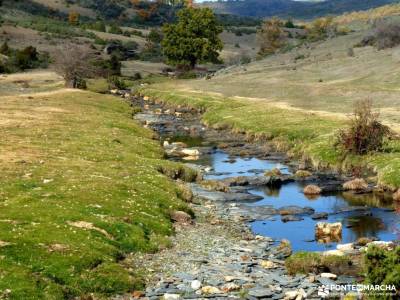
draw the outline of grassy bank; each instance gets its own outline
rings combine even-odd
[[[116,98],[92,93],[62,90],[53,93],[24,96],[0,97],[0,130],[1,134],[0,171],[0,290],[10,299],[62,299],[84,294],[94,293],[101,296],[132,290],[141,286],[140,274],[122,267],[119,262],[125,254],[137,251],[155,251],[167,243],[172,230],[169,212],[175,209],[188,209],[176,195],[180,193],[170,179],[160,173],[160,169],[173,173],[181,167],[163,159],[163,152],[151,131],[144,129],[130,118],[129,106]]]
[[[376,172],[378,183],[388,188],[393,189],[400,187],[400,143],[392,140],[383,152],[362,156],[349,156],[345,157],[333,147],[337,130],[346,126],[346,120],[338,117],[319,114],[302,110],[283,108],[260,101],[246,99],[228,98],[213,94],[183,91],[178,91],[172,88],[168,88],[168,83],[141,88],[140,93],[175,105],[185,105],[200,108],[206,111],[203,117],[204,122],[211,126],[231,129],[238,132],[245,132],[253,137],[274,140],[281,149],[288,151],[298,157],[303,157],[311,160],[316,167],[343,170],[349,170],[360,167],[372,169]]]

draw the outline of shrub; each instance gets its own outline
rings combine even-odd
[[[134,80],[141,80],[142,78],[142,76],[140,72],[135,72],[132,78]]]
[[[314,20],[309,28],[307,29],[308,33],[308,38],[313,41],[324,39],[328,37],[336,35],[337,31],[337,25],[333,22],[333,18],[331,17],[323,17]]]
[[[121,28],[116,25],[111,25],[109,29],[108,28],[108,33],[115,34],[123,34],[123,32]]]
[[[351,46],[349,49],[348,47],[347,54],[349,57],[354,57],[355,53],[354,54],[354,50]]]
[[[385,250],[376,246],[370,246],[365,254],[363,263],[365,271],[365,283],[371,285],[394,285],[397,289],[400,285],[400,246],[398,246],[392,251]],[[370,298],[375,299],[395,299],[396,295],[392,297],[388,295],[381,295],[369,295]]]
[[[265,21],[262,25],[261,29],[257,33],[257,38],[260,44],[259,55],[266,55],[274,53],[281,48],[286,44],[286,36],[282,28],[283,24],[281,20],[275,18]]]
[[[388,24],[380,24],[377,26],[375,35],[376,41],[376,46],[380,51],[380,49],[391,48],[396,46],[400,44],[400,24],[396,24],[390,23]]]
[[[9,55],[10,53],[10,49],[7,42],[5,42],[1,45],[0,49],[0,53],[4,55]]]
[[[350,259],[346,256],[326,255],[322,255],[318,253],[312,252],[297,252],[286,259],[285,264],[289,274],[304,273],[302,274],[314,273],[327,272],[331,272],[335,273],[340,270],[344,270],[348,268],[352,263]]]
[[[3,43],[3,44],[0,48],[0,54],[6,55],[8,57],[1,62],[0,73],[11,73],[25,70],[30,69],[42,67],[42,68],[47,67],[49,60],[48,53],[39,53],[35,47],[29,46],[21,50],[18,50],[10,48],[7,43]]]
[[[345,152],[362,155],[372,151],[377,151],[381,150],[386,137],[390,136],[390,129],[378,121],[379,113],[372,111],[372,101],[368,100],[358,101],[355,104],[352,120],[351,119],[349,128],[339,131],[336,143],[336,147],[342,148]]]
[[[117,76],[111,76],[108,78],[109,88],[112,89],[118,89],[122,90],[127,89],[128,86],[127,85],[125,81],[121,78]]]
[[[374,31],[365,36],[360,42],[355,45],[356,47],[375,46],[379,50],[388,48],[392,48],[400,44],[400,24],[392,23],[379,23],[376,27]]]

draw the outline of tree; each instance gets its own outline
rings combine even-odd
[[[138,16],[144,21],[147,21],[153,18],[158,18],[162,23],[169,22],[173,21],[175,17],[177,11],[185,6],[189,7],[193,7],[193,0],[157,0],[153,1],[137,0],[131,0],[132,5],[136,11]]]
[[[316,40],[323,39],[328,37],[333,36],[337,33],[337,24],[334,23],[334,21],[333,17],[329,16],[327,17],[322,17],[314,20],[308,28],[307,27],[308,33],[308,38],[311,40]]]
[[[71,25],[78,25],[79,21],[79,13],[78,13],[74,11],[70,11],[68,15],[68,20]]]
[[[260,48],[259,53],[261,55],[266,55],[274,53],[285,45],[286,41],[286,35],[282,28],[283,25],[280,19],[273,18],[272,19],[264,21],[260,29],[257,33],[257,37],[260,44]]]
[[[218,35],[223,32],[222,28],[218,23],[214,14],[210,8],[198,8],[188,7],[178,11],[178,21],[173,24],[165,24],[162,29],[164,35],[161,44],[163,49],[163,53],[167,59],[167,63],[173,65],[186,69],[193,69],[197,63],[214,62],[218,62],[219,55],[218,51],[222,50],[223,44]]]
[[[10,48],[6,40],[0,47],[0,54],[7,55],[9,55],[10,51]]]
[[[92,75],[95,71],[93,65],[90,64],[91,58],[91,53],[87,49],[80,46],[74,45],[67,45],[57,50],[55,61],[55,66],[56,72],[64,78],[65,82],[65,86],[71,88],[86,88],[85,78]]]

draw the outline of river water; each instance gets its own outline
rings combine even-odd
[[[315,224],[320,221],[312,219],[308,216],[302,216],[303,221],[282,222],[278,215],[271,219],[255,221],[250,224],[252,231],[256,234],[267,236],[278,240],[287,238],[291,243],[294,251],[319,251],[335,249],[338,243],[347,243],[356,241],[359,237],[375,237],[382,241],[400,240],[400,210],[396,210],[390,200],[385,202],[383,196],[371,193],[358,195],[350,192],[337,192],[330,194],[324,194],[317,197],[309,198],[303,194],[304,183],[296,181],[282,185],[279,189],[266,187],[250,189],[250,193],[260,195],[264,199],[246,205],[255,206],[271,205],[276,208],[289,205],[294,205],[303,207],[308,206],[314,208],[316,213],[323,212],[329,213],[328,219],[322,222],[341,222],[343,226],[342,240],[337,242],[321,243],[315,241],[314,232]],[[217,150],[200,158],[197,163],[213,167],[213,172],[206,174],[205,179],[221,179],[234,176],[252,176],[256,174],[260,175],[266,170],[270,170],[274,168],[279,168],[283,174],[291,174],[291,170],[287,165],[275,161],[263,160],[256,158],[250,158],[232,157],[223,151]],[[354,206],[368,206],[368,209],[354,210]]]

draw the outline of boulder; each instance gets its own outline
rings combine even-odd
[[[317,241],[327,243],[332,241],[336,241],[337,242],[341,240],[342,232],[342,225],[340,222],[332,223],[318,222],[315,227],[315,236]]]
[[[320,275],[321,277],[335,280],[337,277],[338,276],[332,273],[321,273]]]
[[[190,148],[185,148],[181,150],[182,154],[186,155],[187,156],[198,156],[200,155],[200,151],[198,149]]]
[[[295,174],[295,177],[298,178],[304,178],[312,176],[312,173],[306,170],[297,170]]]
[[[304,188],[303,193],[306,195],[319,195],[321,192],[321,188],[317,187],[319,186],[313,185],[308,185]]]
[[[393,200],[399,202],[400,202],[400,189],[399,189],[394,193],[393,194]]]
[[[311,216],[312,219],[314,220],[327,219],[328,217],[328,213],[324,212],[320,213],[316,213],[312,215]]]
[[[167,293],[163,295],[163,299],[166,300],[177,300],[181,299],[181,295],[177,294],[175,294]]]
[[[197,290],[200,289],[202,284],[201,283],[199,280],[193,280],[191,283],[191,287],[193,290]]]
[[[263,268],[268,269],[276,268],[278,266],[272,261],[266,260],[262,260],[260,263],[260,264]]]
[[[221,290],[216,287],[210,286],[205,286],[201,288],[202,293],[207,294],[218,294],[222,293]]]
[[[357,191],[364,190],[368,189],[368,185],[364,179],[360,178],[355,178],[355,179],[348,181],[343,184],[343,188],[346,190],[350,190]]]
[[[191,224],[192,222],[192,217],[187,213],[183,211],[173,211],[170,215],[171,219],[175,222],[182,224]]]
[[[352,243],[347,243],[345,244],[338,244],[336,248],[339,250],[344,251],[350,251],[354,250],[354,244]]]
[[[329,250],[322,252],[322,255],[327,256],[333,255],[334,256],[343,256],[346,254],[343,251],[339,250]]]
[[[282,215],[281,217],[281,221],[285,223],[287,222],[296,221],[300,221],[305,220],[302,217],[294,215]]]
[[[282,215],[291,215],[308,214],[312,214],[316,211],[312,208],[310,207],[301,207],[293,205],[289,206],[286,206],[279,208],[279,214]]]

